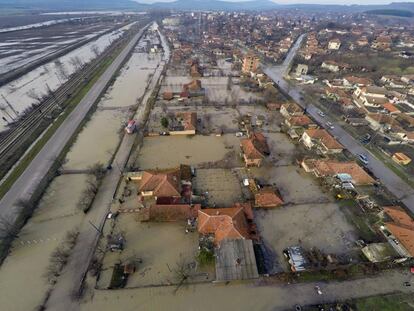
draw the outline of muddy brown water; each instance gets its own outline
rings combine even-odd
[[[10,311],[32,310],[40,304],[49,286],[43,276],[49,261],[49,257],[52,251],[59,245],[67,231],[71,230],[81,223],[84,214],[77,209],[76,205],[86,184],[86,175],[63,175],[55,178],[47,190],[33,216],[21,231],[18,238],[14,243],[10,254],[0,268],[0,309]]]

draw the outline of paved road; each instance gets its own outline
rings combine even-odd
[[[118,70],[130,52],[134,47],[138,41],[146,27],[143,27],[134,37],[122,52],[118,56],[97,81],[73,111],[62,124],[37,155],[23,173],[16,181],[10,189],[0,201],[0,216],[12,220],[16,218],[22,208],[16,205],[16,201],[29,199],[36,189],[38,185],[50,169],[58,156],[62,151],[85,117],[93,105],[103,92],[113,76]]]
[[[137,133],[130,135],[124,135],[120,146],[115,156],[113,168],[104,178],[102,184],[89,212],[80,229],[78,241],[73,250],[67,264],[57,282],[46,305],[47,310],[65,310],[74,311],[79,309],[79,302],[75,300],[71,299],[71,295],[79,289],[87,272],[89,264],[93,256],[100,234],[90,223],[102,230],[117,188],[118,182],[122,176],[122,171],[125,167],[134,143]],[[165,53],[152,78],[149,86],[144,96],[135,116],[138,126],[145,122],[145,113],[148,108],[149,99],[161,76],[162,71],[170,56],[169,48],[164,37],[160,34]]]
[[[295,44],[289,52],[283,64],[279,66],[268,67],[263,70],[278,86],[292,97],[298,104],[307,109],[307,113],[315,119],[321,127],[323,127],[335,137],[345,147],[354,155],[363,154],[367,156],[369,162],[368,167],[388,190],[400,200],[414,213],[414,189],[385,165],[382,161],[378,159],[367,149],[346,131],[334,120],[327,117],[322,117],[318,114],[319,110],[313,103],[304,99],[299,88],[288,84],[284,79],[286,75],[294,56],[299,48],[305,35],[300,36]],[[331,129],[325,124],[329,121],[335,126]]]

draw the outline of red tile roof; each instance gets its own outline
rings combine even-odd
[[[317,139],[318,140],[328,149],[343,149],[343,147],[340,143],[335,140],[335,138],[330,135],[325,129],[309,129],[305,131],[306,134],[313,139]]]
[[[262,133],[254,133],[249,137],[251,138],[243,139],[241,141],[241,147],[242,151],[248,159],[261,159],[263,158],[270,153],[269,148],[267,144],[266,139]]]
[[[215,243],[218,244],[224,239],[250,239],[250,227],[247,220],[249,219],[253,219],[253,214],[249,203],[236,203],[234,207],[228,208],[221,208],[201,209],[198,213],[198,231],[202,234],[215,234]]]
[[[259,191],[259,192],[255,194],[255,206],[257,207],[266,208],[270,208],[279,206],[283,204],[283,200],[276,193],[271,187],[267,187],[269,188],[264,188]]]
[[[414,221],[411,216],[406,213],[404,209],[399,206],[388,206],[384,208],[384,212],[393,220],[385,223],[387,228],[400,242],[409,253],[414,257]]]
[[[146,170],[143,174],[138,188],[140,192],[152,191],[154,196],[161,197],[174,197],[181,196],[181,180],[180,176],[181,174],[179,169],[176,169],[165,172],[147,171]]]

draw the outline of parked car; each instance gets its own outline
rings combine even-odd
[[[326,124],[327,125],[329,129],[334,129],[334,127],[332,123],[328,121]]]
[[[368,163],[368,159],[367,156],[363,154],[360,154],[359,153],[358,158],[364,165],[368,165],[369,161]]]
[[[319,110],[318,113],[321,117],[325,117],[326,116],[325,113]]]

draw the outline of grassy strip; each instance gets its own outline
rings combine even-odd
[[[100,68],[93,77],[83,88],[79,90],[75,96],[71,98],[65,110],[55,121],[47,130],[44,134],[36,143],[13,170],[13,171],[2,184],[0,187],[0,199],[5,195],[15,182],[21,175],[44,146],[47,142],[54,134],[64,121],[70,114],[96,82],[106,69],[107,69],[114,59],[115,58],[107,58],[102,64]]]
[[[385,311],[403,311],[414,310],[413,303],[414,305],[414,299],[412,295],[406,294],[393,294],[391,295],[386,295],[376,296],[365,298],[355,300],[355,305],[357,310],[364,311],[378,310]]]

